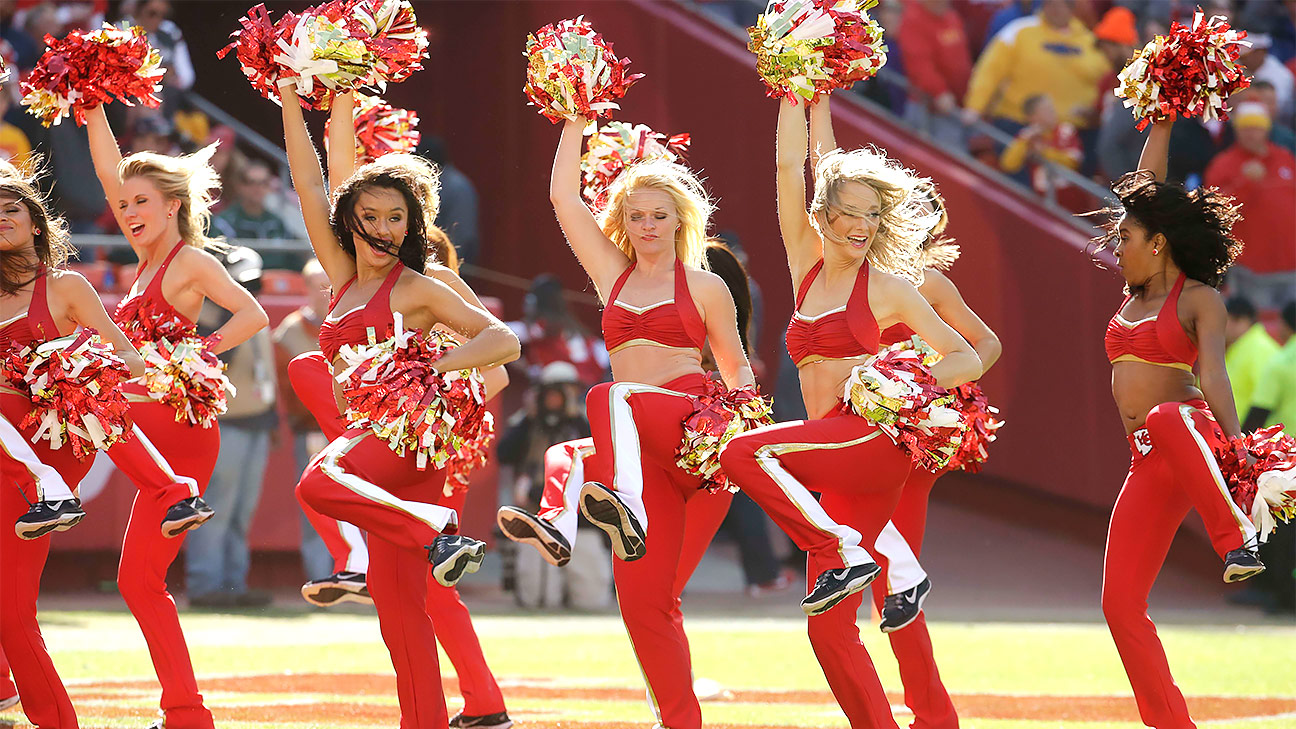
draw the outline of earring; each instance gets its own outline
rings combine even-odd
[[[1153,255],[1155,256],[1159,255],[1159,253],[1160,249],[1154,248]]]
[[[169,211],[168,216],[169,219],[174,217],[174,213]]]
[[[37,236],[41,235],[41,230],[37,228],[33,230],[33,235]]]

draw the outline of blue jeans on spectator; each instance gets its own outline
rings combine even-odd
[[[334,561],[324,542],[305,515],[300,513],[301,533],[300,549],[303,571],[308,580],[316,580],[328,577],[333,573]],[[304,472],[310,460],[318,449],[309,441],[314,440],[323,440],[323,435],[319,433],[299,433],[294,436],[294,451],[299,472]]]
[[[250,554],[248,538],[249,529],[259,501],[268,457],[271,432],[262,428],[253,429],[221,425],[221,446],[211,480],[203,498],[216,512],[213,518],[186,536],[186,571],[187,589],[190,596],[206,595],[224,591],[238,595],[246,593]]]

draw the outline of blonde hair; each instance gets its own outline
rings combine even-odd
[[[701,182],[687,167],[661,158],[641,161],[629,166],[617,177],[608,189],[608,201],[598,220],[605,235],[633,262],[637,259],[625,225],[625,207],[628,194],[639,190],[652,189],[664,192],[672,199],[680,225],[674,238],[676,256],[686,265],[706,270],[706,232],[714,207]]]
[[[929,231],[921,252],[921,264],[924,269],[934,269],[942,271],[948,271],[961,254],[960,247],[954,242],[954,238],[943,235],[948,223],[948,215],[944,200],[933,182],[927,181],[920,184],[917,192],[920,202],[927,202],[938,217]]]
[[[153,152],[140,152],[129,155],[119,163],[117,172],[120,183],[135,177],[148,178],[165,198],[179,200],[178,225],[182,240],[188,245],[202,249],[221,249],[225,247],[222,239],[209,237],[207,233],[212,218],[211,209],[221,185],[220,176],[211,164],[211,159],[220,142],[215,142],[191,154],[179,156],[165,155]]]
[[[901,276],[917,284],[922,282],[923,246],[939,218],[939,213],[925,210],[922,204],[927,196],[920,191],[930,181],[873,148],[865,148],[848,152],[834,150],[823,155],[816,168],[814,195],[810,206],[811,222],[822,237],[833,242],[846,242],[831,230],[829,223],[830,212],[845,212],[840,199],[841,190],[847,183],[856,182],[870,187],[879,197],[881,211],[876,232],[866,254],[868,262],[879,269]]]

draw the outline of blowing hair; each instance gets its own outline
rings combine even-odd
[[[830,242],[845,243],[846,239],[836,235],[829,223],[841,213],[861,214],[865,211],[846,211],[840,198],[843,187],[852,182],[869,186],[880,198],[881,214],[877,229],[865,256],[871,265],[919,284],[923,281],[923,247],[942,214],[924,208],[927,197],[919,192],[928,180],[905,168],[898,162],[871,148],[850,151],[834,150],[823,155],[816,166],[814,195],[810,207],[811,221],[821,236]]]
[[[705,254],[709,269],[723,280],[730,292],[735,304],[738,330],[744,351],[750,353],[749,340],[749,332],[753,307],[748,274],[741,262],[723,242],[717,239],[708,239]]]
[[[962,253],[952,237],[942,235],[948,224],[948,215],[944,200],[932,182],[926,181],[919,185],[918,193],[920,202],[928,204],[938,217],[929,231],[920,255],[920,263],[924,269],[934,269],[947,272]]]
[[[456,248],[447,233],[439,227],[434,224],[428,227],[427,236],[432,255],[429,263],[438,263],[450,269],[455,273],[459,273],[461,263]]]
[[[656,158],[635,163],[625,168],[609,187],[607,204],[600,216],[599,221],[602,231],[633,263],[637,259],[626,228],[626,204],[629,194],[638,190],[651,189],[665,192],[673,201],[680,224],[674,240],[676,256],[687,266],[706,269],[706,231],[714,207],[701,182],[692,171],[682,165],[660,158]]]
[[[352,258],[356,257],[356,237],[373,247],[396,255],[405,266],[421,273],[425,270],[432,248],[430,232],[439,208],[440,183],[437,170],[430,162],[418,156],[402,153],[391,153],[362,166],[336,191],[331,217],[331,226],[340,245]],[[358,195],[377,188],[394,191],[402,196],[408,211],[407,235],[394,252],[389,244],[366,233],[357,211]]]
[[[9,296],[16,294],[35,280],[42,268],[56,269],[65,266],[69,258],[75,255],[66,221],[51,211],[48,201],[37,185],[42,162],[39,156],[33,155],[26,166],[31,171],[26,173],[8,162],[0,162],[0,200],[14,199],[26,208],[34,229],[41,231],[33,236],[33,246],[36,259],[33,263],[30,258],[11,255],[0,256],[0,295]]]
[[[1141,170],[1124,175],[1111,185],[1120,203],[1085,215],[1105,217],[1100,234],[1092,238],[1088,248],[1092,255],[1114,247],[1119,240],[1119,223],[1127,216],[1145,229],[1149,238],[1159,233],[1165,237],[1173,263],[1188,277],[1217,289],[1223,284],[1225,274],[1242,251],[1244,244],[1233,236],[1232,227],[1240,217],[1238,203],[1215,188],[1199,188],[1189,191],[1178,185],[1156,181],[1150,172]],[[1128,285],[1127,290],[1134,295],[1140,294],[1145,285]]]
[[[191,154],[179,156],[165,155],[153,152],[138,152],[125,157],[118,165],[118,179],[122,182],[135,177],[144,177],[151,181],[164,198],[181,202],[176,221],[184,244],[203,249],[224,249],[223,240],[207,236],[212,216],[211,209],[221,185],[220,176],[211,164],[211,159],[220,142],[215,142]]]

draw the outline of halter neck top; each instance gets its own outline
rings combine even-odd
[[[329,362],[334,361],[343,346],[366,344],[369,340],[369,331],[373,331],[376,340],[391,336],[394,330],[394,319],[390,299],[391,291],[405,268],[404,264],[396,263],[379,288],[366,304],[351,310],[336,318],[332,316],[335,307],[343,295],[358,278],[353,277],[331,298],[328,313],[319,329],[319,343],[322,351]]]
[[[58,329],[48,306],[47,285],[47,269],[41,268],[33,282],[33,293],[27,311],[5,322],[0,322],[0,355],[19,350],[31,344],[44,342],[59,337]]]
[[[815,361],[853,358],[875,353],[879,350],[880,336],[877,324],[868,303],[869,266],[866,262],[861,266],[846,305],[812,317],[801,314],[800,309],[814,280],[822,269],[824,262],[821,258],[811,269],[799,286],[794,313],[786,332],[786,342],[789,354],[798,367]]]
[[[603,336],[610,354],[632,345],[650,345],[666,347],[702,349],[706,341],[706,329],[688,288],[686,272],[682,261],[676,258],[674,274],[674,298],[644,307],[636,307],[616,301],[620,292],[636,264],[632,263],[618,279],[611,291],[601,319]]]
[[[134,346],[138,347],[147,342],[156,342],[161,339],[175,340],[197,336],[197,324],[177,311],[165,298],[162,291],[163,279],[173,260],[186,243],[180,242],[173,248],[141,294],[126,297],[117,305],[112,318]],[[144,271],[144,264],[140,263],[131,287],[132,291]]]
[[[1198,350],[1180,324],[1177,314],[1177,306],[1186,278],[1185,273],[1181,273],[1156,315],[1136,322],[1128,322],[1120,313],[1132,298],[1127,296],[1107,326],[1104,343],[1110,363],[1132,361],[1169,367],[1191,372],[1197,358]]]

